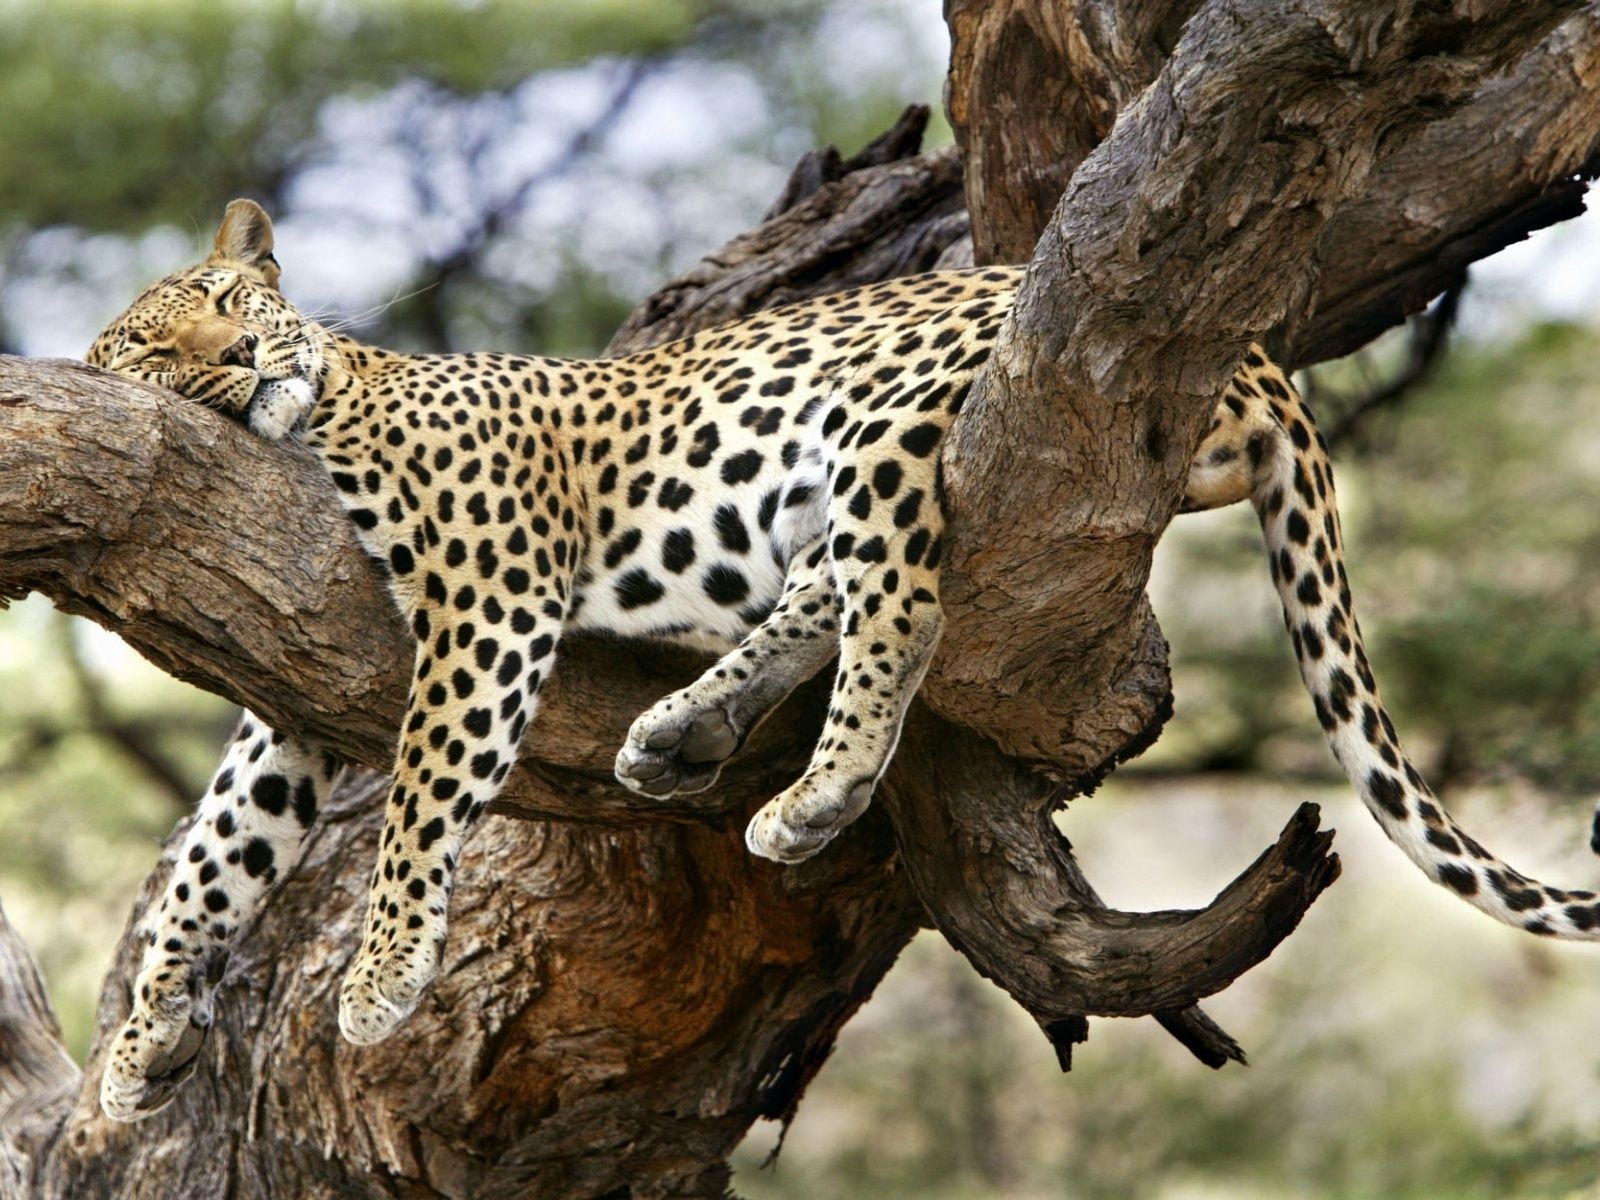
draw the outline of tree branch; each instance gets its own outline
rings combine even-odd
[[[1467,100],[1474,85],[1546,33],[1562,10],[1503,6],[1470,20],[1432,15],[1395,23],[1387,5],[1212,3],[1195,18],[1160,76],[1077,173],[1038,249],[1011,322],[942,454],[953,520],[945,588],[947,653],[936,659],[923,693],[934,709],[976,729],[1013,754],[1049,765],[1069,795],[1098,780],[1120,746],[1133,754],[1157,732],[1170,703],[1164,644],[1143,595],[1153,545],[1173,513],[1215,397],[1251,339],[1309,307],[1308,282],[1278,264],[1310,259],[1329,213],[1362,194],[1377,164],[1373,146],[1403,143],[1421,117]],[[1118,917],[1086,903],[1039,804],[1020,791],[984,805],[971,800],[982,778],[938,787],[895,815],[909,875],[943,933],[1036,1016],[1065,1058],[1087,1012],[1116,1012],[1118,966],[1131,954],[1138,1011],[1178,1008],[1207,993],[1206,966],[1237,952],[1219,912],[1239,905],[1282,937],[1338,871],[1311,812],[1299,812],[1280,841],[1203,914],[1140,915],[1135,942],[1167,921],[1203,933],[1204,948],[1182,969],[1153,972],[1185,984],[1169,996],[1150,991],[1152,959],[1175,955],[1185,936],[1161,938],[1159,956],[1105,936]],[[958,98],[986,94],[982,79],[1035,77],[1016,65],[1017,41],[1130,88],[1151,58],[1134,54],[1111,70],[1062,36],[1052,46],[1018,6],[953,6],[952,122],[961,130],[975,119]],[[974,243],[996,255],[1026,243],[1029,205],[983,215],[988,176],[1017,168],[1000,157],[968,165],[969,189],[978,178]],[[1168,1026],[1199,1053],[1226,1054],[1226,1042],[1192,1014]],[[1061,135],[1091,144],[1100,131],[1081,105]],[[1276,944],[1263,937],[1227,964],[1225,983]],[[1059,24],[1117,6],[1062,4],[1050,14]],[[905,841],[930,829],[946,854],[915,853]],[[1098,959],[1085,954],[1075,923],[1092,915]],[[1442,43],[1457,51],[1446,71],[1433,59]],[[1074,972],[1092,962],[1083,990]]]
[[[720,1161],[754,1117],[789,1115],[842,1023],[876,983],[923,914],[878,813],[870,813],[821,860],[784,871],[750,860],[732,830],[662,825],[673,814],[600,781],[628,718],[699,665],[683,656],[574,641],[515,784],[517,810],[651,825],[627,829],[490,821],[469,847],[444,975],[395,1041],[365,1052],[340,1044],[330,1019],[373,849],[381,779],[358,773],[337,791],[301,863],[236,953],[211,1038],[173,1108],[129,1136],[84,1105],[47,1136],[52,1196],[164,1197],[179,1177],[189,1193],[388,1194],[387,1179],[426,1189],[517,1188],[595,1197],[641,1181],[689,1195],[718,1189],[727,1177]],[[355,755],[386,759],[404,685],[405,636],[317,470],[301,453],[264,444],[167,393],[70,363],[0,360],[0,594],[35,588],[123,633],[163,665],[245,700],[276,722]],[[824,686],[788,706],[715,799],[740,822],[795,771],[821,723]],[[793,246],[862,245],[844,264],[853,273],[871,253],[860,238],[871,205],[898,202],[894,185],[876,191],[846,179],[809,198],[822,229],[789,223]],[[127,1008],[125,986],[140,948],[130,925],[102,1001],[92,1076]],[[1092,956],[1102,921],[1085,881],[1075,948]],[[886,791],[926,793],[917,756],[904,755]],[[729,293],[704,269],[706,322],[725,311]],[[1194,1011],[1169,1020],[1194,1047],[1208,1024]],[[772,230],[754,240],[774,265],[786,259]],[[136,913],[160,893],[165,869],[147,880]],[[750,297],[771,294],[737,258]],[[1227,930],[1235,940],[1257,938],[1247,922]],[[1081,878],[1060,849],[1069,889]],[[679,302],[669,320],[697,319]]]
[[[1191,458],[1221,387],[1252,341],[1277,324],[1297,324],[1312,303],[1311,278],[1281,264],[1311,261],[1331,215],[1371,186],[1379,146],[1400,146],[1544,37],[1571,3],[1477,5],[1470,17],[1427,9],[1398,18],[1389,4],[1213,0],[1192,19],[1166,68],[1076,174],[1035,256],[1016,309],[943,452],[953,525],[945,585],[946,643],[964,650],[937,658],[922,693],[935,710],[971,724],[1008,751],[1072,776],[1095,770],[1109,741],[1127,742],[1154,722],[1168,689],[1163,656],[1142,651],[1155,634],[1143,593],[1153,546],[1177,507]]]
[[[1324,426],[1324,435],[1330,447],[1337,447],[1358,433],[1363,423],[1374,413],[1395,405],[1412,389],[1430,377],[1442,361],[1467,283],[1464,275],[1443,293],[1432,308],[1410,319],[1405,360],[1398,370],[1381,384],[1341,405],[1334,420]]]
[[[1578,10],[1531,51],[1412,138],[1384,138],[1377,146],[1370,188],[1339,203],[1315,252],[1312,309],[1291,337],[1277,333],[1271,344],[1279,359],[1296,367],[1343,356],[1424,308],[1473,263],[1541,228],[1582,213],[1585,183],[1600,171],[1600,5]],[[1026,261],[1073,173],[1109,130],[1118,114],[1154,79],[1196,5],[1192,0],[995,0],[985,4],[956,0],[946,6],[953,44],[946,107],[962,151],[978,261]]]
[[[1540,229],[1583,213],[1586,184],[1600,173],[1600,6],[1588,3],[1510,68],[1485,82],[1475,95],[1410,138],[1385,143],[1366,193],[1347,197],[1333,214],[1320,240],[1313,315],[1275,343],[1281,359],[1296,368],[1347,354],[1417,312],[1456,282],[1471,264]]]
[[[983,741],[918,712],[908,722],[899,754],[924,767],[908,779],[891,772],[886,795],[910,880],[937,927],[986,976],[1005,988],[1044,1028],[1088,1014],[1129,1016],[1163,1012],[1177,1035],[1205,1061],[1231,1042],[1204,1018],[1179,1011],[1224,987],[1272,952],[1339,872],[1338,857],[1328,852],[1332,834],[1317,828],[1317,807],[1302,804],[1278,840],[1204,910],[1124,913],[1104,907],[1052,824],[1053,791]]]
[[[325,474],[306,450],[271,446],[168,392],[67,361],[0,359],[0,598],[44,591],[60,609],[87,617],[117,633],[165,672],[248,705],[280,728],[314,739],[348,760],[380,769],[389,767],[408,681],[412,641],[339,509]],[[701,660],[686,653],[662,653],[641,670],[635,652],[597,639],[577,639],[542,708],[537,753],[524,758],[560,790],[541,787],[523,767],[508,785],[502,807],[519,815],[630,823],[706,817],[706,804],[666,802],[643,807],[610,780],[615,748],[635,714],[697,673]],[[773,732],[744,769],[770,786],[800,761],[800,737]],[[709,811],[728,805],[719,792]]]
[[[980,263],[1028,261],[1074,171],[1110,131],[1118,114],[1156,77],[1182,26],[1200,3],[1194,0],[946,0],[945,13],[953,50],[946,86],[946,110],[963,156],[965,192],[971,215],[975,260]]]

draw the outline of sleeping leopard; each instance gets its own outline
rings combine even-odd
[[[567,360],[489,353],[402,355],[362,344],[301,315],[281,296],[270,219],[253,201],[230,203],[208,259],[151,285],[92,344],[89,363],[166,386],[272,440],[297,437],[316,453],[416,638],[416,659],[359,949],[340,991],[339,1028],[352,1043],[380,1042],[414,1009],[441,962],[447,904],[463,840],[508,774],[568,628],[725,648],[716,665],[636,719],[615,759],[621,785],[651,797],[708,789],[754,727],[797,686],[837,659],[826,725],[801,778],[757,812],[745,832],[752,853],[789,864],[814,854],[866,809],[941,634],[939,448],[1013,303],[1021,269],[985,268],[920,274],[799,302],[621,359]],[[1301,672],[1335,756],[1383,830],[1428,876],[1500,920],[1557,937],[1600,939],[1596,895],[1550,888],[1513,871],[1457,827],[1404,754],[1378,693],[1352,609],[1326,444],[1283,372],[1252,348],[1224,390],[1188,478],[1184,511],[1252,500]],[[247,714],[202,801],[162,900],[150,913],[131,1015],[115,1039],[102,1082],[102,1107],[112,1119],[134,1120],[164,1106],[193,1067],[231,940],[293,863],[339,769],[334,759]]]

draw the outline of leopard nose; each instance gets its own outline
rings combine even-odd
[[[244,333],[236,341],[222,351],[220,355],[220,365],[232,365],[246,367],[254,367],[254,354],[258,341],[256,334]]]

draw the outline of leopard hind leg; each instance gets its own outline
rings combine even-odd
[[[314,818],[324,805],[340,765],[330,755],[272,730],[250,713],[245,713],[183,839],[164,893],[145,919],[143,956],[132,990],[131,1013],[111,1042],[101,1081],[101,1106],[108,1117],[123,1122],[138,1120],[164,1108],[191,1074],[212,1022],[214,997],[233,946],[272,888],[292,869]]]

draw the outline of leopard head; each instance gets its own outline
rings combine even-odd
[[[327,334],[288,303],[278,289],[280,268],[273,254],[273,232],[269,216],[254,202],[238,198],[228,205],[211,253],[202,263],[171,275],[150,286],[98,336],[85,358],[91,364],[159,384],[235,418],[263,437],[274,441],[288,434],[314,405],[331,348]]]

